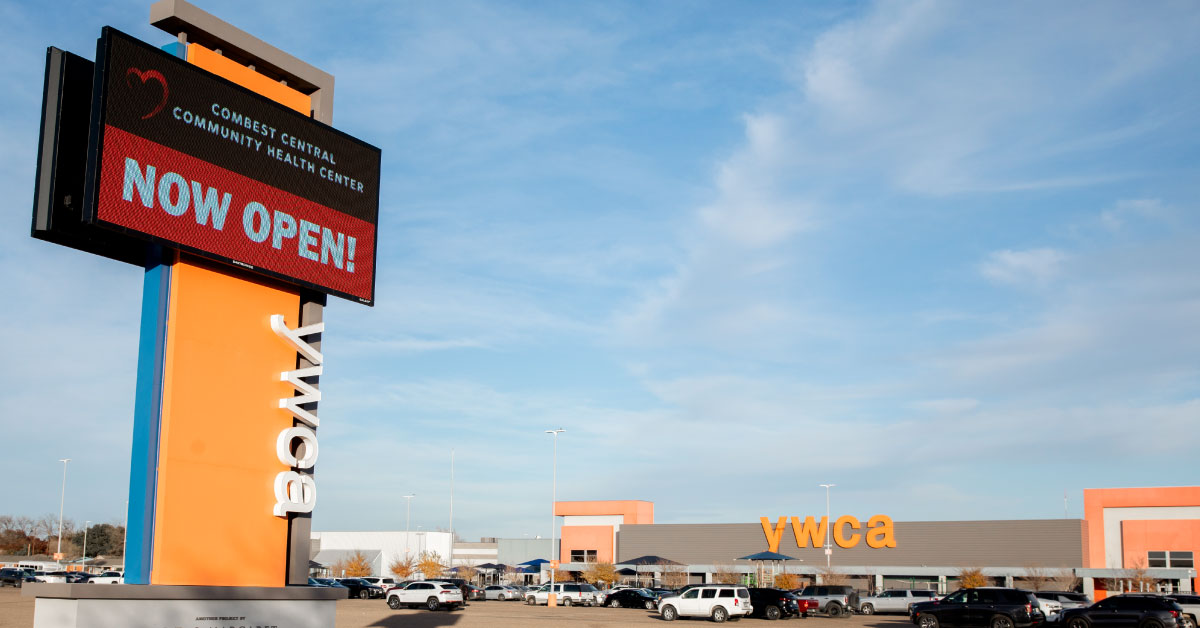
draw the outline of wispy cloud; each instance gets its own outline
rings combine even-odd
[[[1018,251],[1005,249],[991,253],[980,267],[981,273],[987,278],[1000,283],[1045,285],[1057,277],[1060,273],[1067,257],[1062,251],[1047,248]]]

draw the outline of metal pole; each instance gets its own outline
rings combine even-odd
[[[406,537],[405,535],[406,561],[410,554],[410,542],[411,500],[416,494],[403,495],[406,500]]]
[[[453,560],[455,536],[454,537],[453,518],[454,492],[454,449],[451,450],[451,470],[450,505],[450,520],[449,524],[450,530],[450,546],[448,563],[450,570],[454,568]]]
[[[67,471],[67,463],[71,460],[68,458],[58,460],[64,464],[62,484],[62,490],[60,498],[60,516],[58,530],[58,538],[56,554],[61,554],[61,542],[63,523],[63,510],[65,502],[65,487]],[[56,559],[56,562],[62,563],[60,559]]]
[[[835,484],[822,484],[818,486],[826,487],[827,499],[826,526],[826,536],[825,551],[827,562],[827,571],[831,565],[832,546],[831,542],[831,529],[832,525],[830,521],[830,488],[836,486]]]
[[[124,530],[123,535],[122,572],[124,572],[125,562],[125,557],[127,554],[127,539],[128,535],[127,532],[128,524],[128,507],[129,503],[126,499],[126,504],[124,522],[123,526]]]
[[[555,514],[556,496],[556,478],[557,456],[557,435],[566,431],[562,427],[554,430],[545,430],[545,432],[553,435],[552,481],[552,520],[551,552],[552,558],[555,554],[556,532],[556,518]],[[551,587],[548,600],[554,600],[555,568],[552,562],[550,577],[550,581]],[[562,555],[553,558],[556,562]]]
[[[87,542],[88,534],[90,526],[90,520],[85,521],[85,533],[83,547],[82,558],[84,570],[86,573],[87,559]]]

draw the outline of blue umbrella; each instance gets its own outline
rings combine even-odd
[[[518,563],[521,565],[537,567],[543,564],[551,562],[551,561],[544,559],[537,558],[526,562]]]
[[[738,560],[765,561],[776,561],[797,560],[796,558],[785,555],[776,552],[765,551],[739,558]]]

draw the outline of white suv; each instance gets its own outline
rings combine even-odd
[[[433,611],[443,607],[452,610],[463,604],[463,597],[461,588],[452,583],[433,581],[416,581],[408,584],[402,588],[395,588],[390,590],[387,595],[388,606],[393,609],[423,606]]]
[[[750,614],[753,609],[751,603],[749,590],[745,586],[729,585],[702,585],[687,590],[683,594],[662,599],[659,603],[659,613],[663,620],[672,621],[680,617],[708,617],[717,622],[723,622],[731,617],[738,618]]]

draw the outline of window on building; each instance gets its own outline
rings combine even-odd
[[[1194,559],[1192,551],[1150,551],[1148,554],[1147,566],[1151,568],[1194,568]]]
[[[590,563],[597,562],[597,550],[572,550],[570,553],[570,558],[571,562],[580,563]]]

